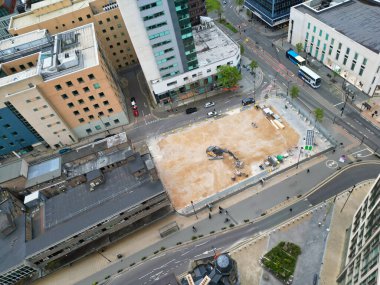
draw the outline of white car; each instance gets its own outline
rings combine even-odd
[[[204,107],[207,108],[214,106],[215,106],[215,102],[211,101],[206,103],[205,103]]]
[[[212,112],[208,112],[207,115],[209,118],[213,117],[218,115],[216,111],[210,111]]]

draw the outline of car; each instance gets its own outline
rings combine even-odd
[[[213,117],[218,115],[216,111],[210,111],[212,112],[208,112],[207,115],[209,118]]]
[[[58,153],[61,154],[62,154],[72,151],[72,149],[70,148],[62,148],[64,149],[60,149]]]
[[[253,98],[246,98],[242,100],[242,105],[245,106],[250,104],[254,104],[255,103],[255,99]]]
[[[139,112],[137,108],[135,109],[133,109],[133,114],[136,118],[137,117],[139,116]]]
[[[191,108],[187,108],[185,112],[187,113],[185,114],[191,114],[195,112],[197,112],[197,108],[195,107],[189,107]]]
[[[131,105],[134,106],[136,105],[136,102],[135,97],[131,97]]]
[[[211,101],[206,103],[205,103],[204,107],[207,108],[214,106],[215,106],[215,102]]]

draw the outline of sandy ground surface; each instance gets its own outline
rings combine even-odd
[[[166,135],[149,142],[149,148],[153,156],[161,179],[169,193],[173,204],[176,209],[184,208],[191,201],[199,201],[224,189],[235,183],[231,179],[235,172],[235,166],[233,158],[225,154],[223,160],[208,160],[206,153],[207,147],[213,145],[232,151],[245,165],[243,172],[251,176],[261,172],[257,165],[270,155],[278,155],[297,145],[300,137],[298,133],[284,121],[285,129],[281,130],[276,130],[260,110],[250,109],[240,112],[238,111],[234,114],[200,123],[173,134]],[[256,122],[257,128],[252,127],[251,122]]]

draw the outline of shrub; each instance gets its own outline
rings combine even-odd
[[[213,231],[210,231],[210,234],[214,234],[215,233],[214,229]]]
[[[108,279],[112,276],[109,275],[104,278],[107,279]]]
[[[145,260],[147,257],[146,258],[145,256],[141,258],[141,260]]]
[[[160,249],[162,251],[166,249],[163,245]]]
[[[181,245],[183,243],[181,242],[177,242],[176,245]]]
[[[158,250],[154,251],[154,254],[156,254],[160,251]]]
[[[245,219],[244,222],[247,223],[251,220],[248,219]]]
[[[232,222],[229,226],[231,228],[235,226]]]
[[[134,262],[130,264],[130,268],[131,267],[135,265],[135,262]]]
[[[124,270],[122,269],[120,269],[116,272],[119,273],[120,273]]]
[[[197,236],[192,236],[192,240],[196,240],[197,238]]]
[[[226,228],[227,227],[222,227],[221,230],[225,230]]]

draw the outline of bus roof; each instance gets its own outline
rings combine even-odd
[[[296,58],[296,60],[300,62],[300,63],[305,61],[306,60],[302,57],[298,55]]]
[[[301,66],[300,69],[301,70],[306,73],[312,77],[314,78],[312,79],[317,79],[321,77],[309,68],[305,66]]]
[[[291,49],[287,51],[287,53],[295,58],[298,56],[300,56],[293,50]]]

